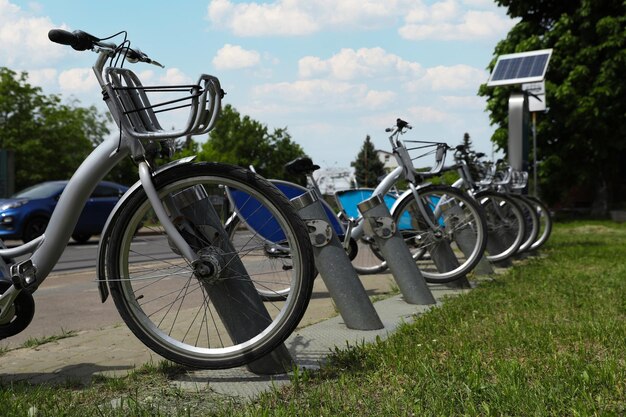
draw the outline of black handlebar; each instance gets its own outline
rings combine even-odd
[[[81,51],[93,49],[95,43],[101,40],[92,35],[83,31],[78,30],[71,32],[60,29],[53,29],[48,32],[48,36],[51,41],[57,43],[70,46],[77,51]]]

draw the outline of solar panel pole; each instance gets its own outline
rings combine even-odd
[[[514,170],[521,171],[526,170],[528,163],[528,99],[525,93],[513,92],[509,98],[509,114],[508,137],[508,144],[509,164]]]
[[[533,196],[538,198],[538,187],[537,183],[538,179],[537,168],[537,139],[536,116],[536,112],[532,112],[532,122],[533,144]]]

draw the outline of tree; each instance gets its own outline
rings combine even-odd
[[[218,161],[238,165],[247,168],[252,164],[258,173],[268,178],[282,178],[301,183],[304,179],[293,177],[284,171],[284,164],[298,157],[306,156],[302,148],[296,143],[292,139],[286,128],[275,129],[271,134],[266,126],[248,116],[242,116],[232,105],[226,105],[222,110],[214,128],[209,134],[209,139],[202,146],[199,156],[199,160],[212,161]]]
[[[478,181],[481,177],[481,174],[479,168],[480,161],[479,160],[481,156],[485,156],[483,154],[479,154],[475,152],[472,141],[470,135],[466,132],[463,137],[462,144],[465,150],[465,162],[467,163],[469,170],[471,176],[474,181]]]
[[[594,192],[592,212],[599,215],[605,213],[611,202],[609,197],[624,200],[624,176],[626,172],[626,124],[623,119],[626,112],[626,86],[621,79],[626,71],[626,2],[614,0],[581,0],[565,2],[554,0],[497,0],[498,4],[508,7],[508,15],[522,19],[495,48],[495,55],[554,47],[546,79],[546,89],[549,113],[539,116],[537,131],[538,144],[537,148],[538,158],[541,162],[539,176],[544,198],[553,203],[563,198],[572,187],[585,187]],[[507,132],[507,101],[512,88],[489,89],[482,85],[478,94],[488,97],[488,108],[492,123],[498,127],[491,139],[501,148],[506,150]],[[489,67],[495,65],[495,58]]]
[[[351,166],[355,168],[355,176],[358,186],[363,187],[374,187],[379,183],[378,178],[385,175],[384,165],[379,158],[369,135],[367,135],[355,161],[351,162]]]
[[[73,173],[85,157],[93,148],[94,144],[101,142],[108,131],[107,125],[108,119],[98,113],[95,107],[79,107],[75,101],[69,104],[62,103],[60,97],[55,95],[44,95],[39,87],[34,87],[27,82],[28,75],[25,71],[19,74],[5,67],[0,67],[0,149],[14,150],[16,171],[15,176],[15,185],[17,190],[45,180],[66,179]]]

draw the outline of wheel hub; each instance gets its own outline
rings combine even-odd
[[[221,280],[221,274],[225,263],[224,258],[224,252],[220,248],[211,246],[201,249],[198,253],[200,259],[193,264],[194,274],[199,281],[208,284],[215,284]]]

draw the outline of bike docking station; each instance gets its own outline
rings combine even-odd
[[[530,112],[533,116],[533,161],[534,193],[537,197],[537,154],[536,131],[536,112],[546,112],[545,76],[553,49],[544,49],[503,55],[499,56],[487,83],[487,87],[492,87],[521,85],[521,91],[515,91],[510,94],[508,102],[508,154],[509,164],[515,171],[528,171],[530,147],[529,138]],[[488,235],[488,251],[490,242],[495,245],[501,237]],[[511,260],[505,260],[503,265],[498,262],[498,266],[512,266]],[[525,194],[529,190],[519,191]]]
[[[292,204],[309,229],[314,255],[315,265],[328,290],[330,295],[346,325],[349,329],[360,330],[378,330],[384,327],[355,270],[345,250],[333,228],[329,223],[327,215],[315,191],[311,190],[299,196],[291,199]]]
[[[430,247],[429,252],[438,271],[442,273],[452,271],[460,266],[458,261],[450,245],[443,237]],[[455,240],[460,249],[466,256],[470,255],[474,247],[471,231],[465,228],[458,228],[455,233]],[[471,288],[471,285],[466,276],[464,275],[455,280],[444,284],[446,287],[455,288]],[[453,223],[449,218],[455,214],[455,209],[459,209],[458,206],[453,206],[444,215],[444,223],[449,224]],[[425,209],[430,212],[428,205]]]
[[[211,264],[219,277],[213,280],[209,279],[203,286],[223,322],[230,337],[237,343],[244,342],[257,335],[271,323],[270,316],[236,251],[205,189],[201,186],[193,186],[171,196],[171,204],[167,204],[171,212],[178,213],[194,226],[193,230],[185,230],[184,226],[181,232],[192,248],[199,252],[200,256]],[[249,371],[261,375],[269,375],[286,373],[293,368],[294,363],[286,346],[282,344],[267,355],[246,365]],[[246,311],[242,311],[241,305],[249,306]],[[255,316],[257,320],[250,320],[251,313]],[[208,248],[206,242],[210,242]]]
[[[364,219],[363,227],[365,232],[373,238],[381,252],[401,292],[405,302],[410,304],[425,305],[436,304],[436,301],[419,269],[395,224],[383,199],[380,195],[376,194],[370,198],[358,204],[358,208]]]

